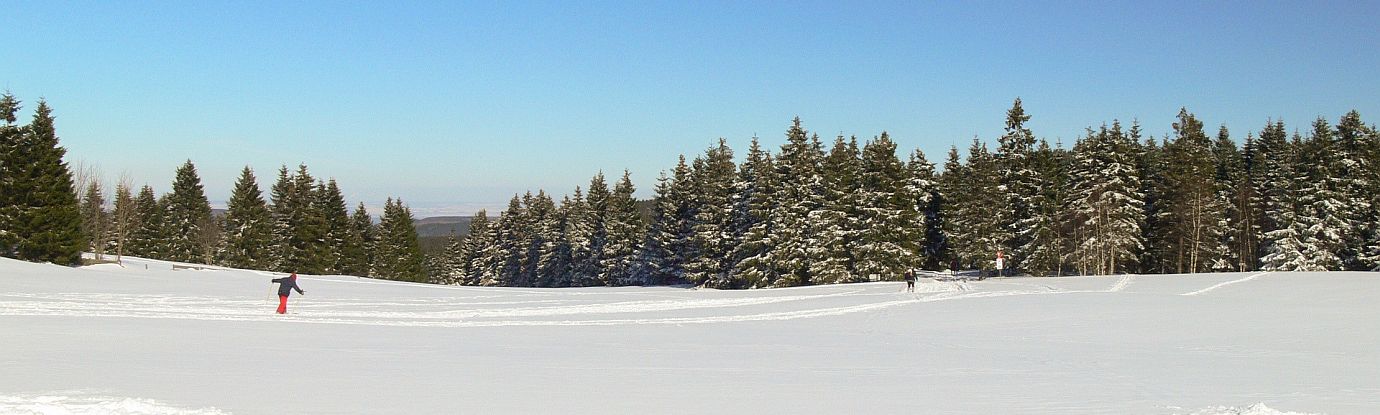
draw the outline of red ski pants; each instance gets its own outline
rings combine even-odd
[[[286,312],[288,296],[279,296],[280,300],[280,303],[276,311],[279,314],[285,314]]]

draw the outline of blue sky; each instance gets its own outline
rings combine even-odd
[[[419,217],[500,209],[514,193],[540,189],[563,195],[601,170],[611,177],[630,169],[640,197],[649,197],[659,171],[673,167],[677,154],[697,154],[723,136],[742,155],[754,133],[775,150],[793,116],[828,140],[841,133],[867,139],[887,130],[906,153],[918,147],[938,163],[952,144],[964,148],[973,137],[994,142],[1013,99],[1021,96],[1036,135],[1070,144],[1090,125],[1138,118],[1147,134],[1164,135],[1179,107],[1187,107],[1213,128],[1225,123],[1239,140],[1274,117],[1302,130],[1320,115],[1333,121],[1354,108],[1371,124],[1380,116],[1380,2],[649,2],[218,2],[37,2],[0,4],[0,85],[24,101],[26,118],[39,96],[50,101],[69,161],[95,165],[110,181],[122,173],[167,192],[175,169],[185,158],[195,161],[213,204],[223,204],[242,166],[254,167],[266,191],[281,165],[307,164],[315,176],[337,178],[351,203],[381,206],[385,197],[402,197]]]

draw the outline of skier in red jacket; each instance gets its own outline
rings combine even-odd
[[[279,314],[286,314],[287,302],[289,296],[294,289],[300,294],[304,295],[305,293],[296,283],[297,275],[293,273],[288,277],[272,279],[272,283],[276,283],[280,284],[278,292],[280,303],[276,312]]]

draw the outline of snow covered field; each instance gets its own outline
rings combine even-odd
[[[1369,273],[1272,273],[1003,279],[969,283],[920,281],[915,294],[899,292],[904,283],[878,283],[745,291],[690,290],[674,288],[527,289],[429,286],[336,276],[303,276],[299,282],[308,295],[291,297],[288,316],[275,315],[268,272],[217,269],[173,269],[172,263],[127,258],[126,267],[103,265],[75,269],[0,259],[0,413],[87,413],[292,414],[331,413],[668,413],[1181,414],[1380,413],[1380,275]]]

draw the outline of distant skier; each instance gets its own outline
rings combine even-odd
[[[914,292],[916,279],[916,274],[914,269],[907,269],[904,275],[905,280],[907,284],[907,292]]]
[[[995,262],[996,270],[996,277],[1002,277],[1004,272],[1005,262],[1002,251],[998,249]]]
[[[293,273],[288,277],[273,279],[270,282],[280,284],[278,292],[280,303],[276,312],[279,314],[285,314],[286,312],[288,298],[294,288],[299,294],[305,295],[305,292],[296,284],[297,274]]]

